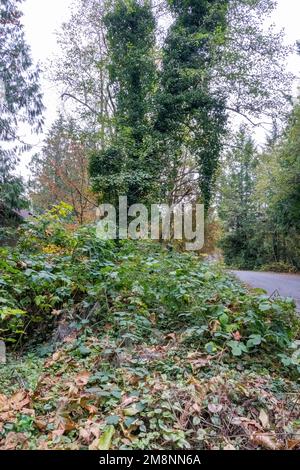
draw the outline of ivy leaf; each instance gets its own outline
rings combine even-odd
[[[121,418],[117,415],[111,415],[113,416],[109,416],[106,421],[107,425],[117,425],[119,423],[120,419]]]
[[[229,340],[228,345],[231,349],[231,352],[233,356],[240,356],[244,353],[242,352],[248,352],[248,350],[246,346],[243,342],[237,341],[230,341]]]
[[[257,334],[251,334],[247,342],[247,348],[249,348],[260,345],[262,341],[262,339],[261,335]]]
[[[271,310],[272,306],[270,303],[266,302],[262,303],[259,306],[259,310],[263,312]]]
[[[78,349],[79,352],[82,357],[86,357],[91,354],[91,350],[85,346],[83,345],[81,345]]]
[[[205,345],[205,350],[206,350],[208,354],[212,354],[216,353],[217,349],[217,347],[215,343],[214,342],[210,342]]]

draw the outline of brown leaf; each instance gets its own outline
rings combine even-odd
[[[263,408],[262,410],[261,408],[259,416],[259,420],[261,423],[264,429],[266,429],[266,430],[270,428],[269,417]]]
[[[83,444],[90,445],[92,441],[94,438],[92,433],[90,429],[80,428],[79,433],[79,438],[80,440]]]
[[[124,407],[129,405],[140,400],[139,399],[138,397],[133,397],[135,396],[130,397],[124,396],[122,400],[122,406]]]
[[[196,369],[203,368],[201,367],[206,367],[209,363],[210,365],[210,360],[207,358],[200,358],[194,361],[191,361],[192,366]]]
[[[257,430],[261,431],[262,429],[261,425],[255,421],[245,417],[234,417],[232,421],[233,424],[240,426],[249,434],[251,432],[257,431]]]
[[[89,404],[88,401],[90,397],[82,397],[79,401],[80,406],[84,409],[88,411],[90,415],[94,415],[98,413],[99,410],[98,407],[92,404]]]
[[[52,440],[57,437],[59,437],[63,435],[64,434],[64,430],[62,429],[56,429],[58,430],[54,430],[52,433]]]
[[[45,362],[45,366],[46,368],[51,366],[60,360],[64,355],[63,351],[57,351]]]
[[[79,392],[79,390],[77,386],[73,384],[70,384],[68,392],[68,397],[77,397]]]
[[[86,370],[79,372],[75,379],[75,382],[78,387],[84,387],[88,382],[89,378],[91,374],[87,371]]]
[[[211,321],[209,325],[211,333],[216,333],[220,328],[220,322],[218,320],[215,320]]]
[[[201,411],[201,407],[196,403],[195,402],[192,406],[192,408],[196,413],[200,413]]]
[[[9,409],[9,402],[8,398],[4,395],[0,395],[0,412],[8,411]]]
[[[38,445],[37,450],[49,450],[48,443],[48,442],[43,440],[41,441],[40,441]]]
[[[237,332],[232,333],[232,335],[235,341],[240,341],[242,338],[242,336],[239,331],[235,331]]]
[[[57,434],[59,435],[69,432],[77,428],[76,424],[71,418],[62,416],[58,416],[56,420],[57,431],[61,431]]]
[[[17,391],[9,400],[9,404],[11,409],[18,411],[22,410],[26,406],[30,403],[30,399],[26,392],[24,391]]]
[[[278,450],[282,448],[282,444],[276,440],[275,436],[268,434],[255,433],[250,436],[250,440],[255,444],[270,450]]]
[[[289,450],[293,450],[299,448],[300,450],[300,438],[296,439],[292,439],[287,441],[287,447]]]
[[[35,422],[36,427],[41,431],[44,431],[46,429],[47,425],[48,424],[46,420],[40,419],[36,419]]]
[[[63,311],[64,310],[54,310],[56,309],[52,310],[52,312],[51,312],[53,316],[57,316],[56,317],[60,315]]]
[[[77,332],[75,329],[71,334],[67,336],[63,339],[63,343],[70,343],[74,342],[77,338]]]
[[[228,444],[222,449],[225,450],[236,450],[236,449],[232,444]]]
[[[6,450],[12,450],[16,449],[17,446],[21,445],[23,449],[24,444],[27,443],[27,439],[25,435],[21,433],[9,432],[6,438],[3,449]]]

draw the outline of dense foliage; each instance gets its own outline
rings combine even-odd
[[[155,85],[155,76],[156,72],[154,59],[155,37],[155,21],[149,2],[140,2],[133,0],[128,2],[118,1],[114,2],[112,10],[107,12],[105,19],[109,52],[109,61],[108,68],[115,101],[115,111],[114,115],[115,133],[109,146],[100,152],[96,151],[92,153],[90,168],[95,190],[102,193],[104,199],[109,202],[114,202],[121,194],[127,194],[130,204],[143,200],[149,192],[154,177],[150,162],[146,160],[149,135],[149,117],[152,110],[152,95]]]
[[[2,336],[8,341],[22,341],[37,329],[44,329],[47,333],[47,322],[65,309],[70,311],[82,308],[89,311],[98,303],[98,321],[111,319],[113,333],[130,344],[142,341],[152,334],[151,320],[161,329],[180,331],[184,328],[187,341],[194,343],[211,354],[223,351],[225,355],[257,354],[263,351],[284,352],[298,335],[292,300],[271,302],[265,295],[250,295],[236,282],[224,274],[222,270],[202,262],[193,254],[177,254],[152,243],[137,245],[129,241],[119,248],[95,238],[95,229],[86,227],[74,232],[67,229],[60,219],[70,217],[70,207],[62,204],[20,230],[25,232],[16,249],[2,248],[1,270]]]
[[[196,255],[177,253],[152,242],[136,243],[127,241],[118,246],[94,238],[94,229],[86,227],[74,232],[63,223],[69,216],[69,206],[61,205],[28,226],[16,249],[1,249],[1,336],[14,347],[31,343],[31,352],[16,364],[12,355],[7,365],[2,367],[0,403],[4,411],[0,419],[0,444],[2,448],[117,449],[237,448],[288,448],[300,445],[295,436],[299,425],[299,409],[293,398],[298,389],[295,380],[300,371],[299,352],[299,319],[295,316],[293,300],[271,300],[262,292],[249,292],[219,267],[202,261]]]
[[[272,0],[245,1],[241,0],[190,1],[180,2],[172,1],[164,2],[165,10],[162,15],[168,23],[168,13],[173,19],[164,36],[159,33],[158,22],[160,14],[150,1],[128,1],[116,0],[107,6],[104,18],[104,35],[107,48],[106,67],[109,74],[108,93],[113,102],[112,122],[114,130],[107,142],[91,152],[90,171],[96,192],[107,202],[114,202],[117,196],[127,193],[130,203],[159,199],[171,203],[178,203],[187,198],[204,202],[207,214],[214,194],[215,182],[229,117],[234,113],[238,114],[251,121],[252,116],[259,117],[264,114],[277,119],[279,106],[283,115],[287,101],[290,76],[284,72],[282,66],[287,50],[282,43],[282,37],[268,30],[267,35],[263,30],[259,16],[270,14],[274,7]],[[277,105],[274,104],[274,95],[279,96]],[[255,61],[260,64],[258,74]],[[268,81],[272,74],[272,86]]]
[[[220,198],[219,203],[219,214],[223,224],[223,235],[221,243],[226,262],[230,265],[248,269],[263,268],[267,270],[288,271],[300,270],[300,249],[299,226],[300,210],[299,177],[300,173],[299,160],[299,104],[293,111],[288,124],[282,135],[273,137],[264,151],[259,153],[256,149],[248,133],[244,130],[237,135],[233,148],[225,157],[222,175],[219,181]]]
[[[196,165],[199,176],[200,193],[206,208],[210,205],[212,189],[218,164],[226,120],[226,107],[224,95],[212,90],[212,77],[215,64],[221,51],[217,47],[225,41],[225,37],[228,2],[224,0],[212,2],[203,1],[190,1],[182,2],[170,1],[170,7],[175,19],[168,32],[164,46],[160,86],[157,99],[158,105],[158,112],[155,127],[161,134],[160,138],[164,142],[163,149],[167,154],[176,173],[178,169],[183,146],[196,161]]]
[[[263,253],[264,248],[263,243],[259,243],[256,223],[258,214],[258,205],[255,199],[255,188],[257,177],[257,169],[259,161],[258,153],[254,141],[242,126],[234,141],[231,149],[224,155],[223,170],[219,181],[220,197],[218,203],[218,214],[223,223],[223,236],[220,244],[224,253],[225,261],[228,265],[235,265],[239,267],[253,268],[261,262],[263,262]]]

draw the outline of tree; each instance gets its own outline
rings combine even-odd
[[[258,180],[256,190],[256,196],[261,205],[261,209],[265,223],[265,229],[264,233],[265,243],[268,247],[268,257],[265,261],[266,263],[275,262],[282,262],[300,269],[300,263],[300,161],[299,157],[300,151],[300,106],[298,102],[291,115],[287,126],[282,136],[274,143],[266,149],[260,164],[258,171]]]
[[[106,29],[103,19],[105,15],[105,0],[76,0],[73,5],[73,9],[69,20],[62,25],[61,29],[57,34],[57,40],[61,50],[56,57],[52,59],[49,68],[49,76],[58,87],[63,103],[67,105],[74,118],[76,114],[78,124],[88,136],[88,141],[94,135],[94,146],[103,149],[113,132],[112,118],[114,113],[114,103],[110,88],[107,64],[107,46]]]
[[[107,35],[109,59],[109,75],[115,103],[114,121],[115,125],[115,132],[110,145],[102,151],[93,153],[91,157],[90,169],[95,191],[104,191],[104,197],[111,202],[121,194],[127,194],[129,204],[144,200],[153,182],[151,161],[147,160],[148,139],[151,134],[151,116],[156,80],[155,55],[155,21],[149,1],[127,0],[129,1],[115,0],[107,13],[104,20],[107,30]]]
[[[34,207],[38,210],[48,210],[53,206],[58,204],[62,201],[72,206],[77,220],[81,224],[89,222],[95,219],[95,209],[97,205],[96,197],[90,189],[90,185],[88,173],[88,149],[86,146],[86,140],[82,138],[82,134],[76,127],[74,120],[67,119],[60,116],[51,128],[45,141],[44,147],[42,152],[34,156],[31,163],[31,167],[33,178],[30,195]]]
[[[17,153],[17,142],[19,142],[19,151],[27,147],[20,140],[18,136],[18,127],[22,122],[30,125],[35,132],[41,130],[42,120],[41,115],[43,110],[41,94],[39,88],[39,70],[33,66],[29,47],[25,41],[21,20],[22,14],[18,8],[22,0],[0,0],[0,23],[1,27],[0,40],[0,165],[0,202],[10,209],[23,207],[24,203],[22,196],[24,190],[22,180],[14,176],[14,170],[18,160]]]
[[[266,27],[266,21],[276,6],[276,0],[230,0],[227,17],[227,27],[225,34],[224,41],[218,44],[218,55],[215,64],[214,77],[212,85],[216,93],[226,97],[226,108],[232,120],[236,116],[255,127],[261,125],[270,126],[278,119],[285,123],[291,108],[291,85],[294,78],[292,74],[286,72],[286,59],[292,48],[284,44],[284,31],[277,32],[273,25]]]
[[[212,73],[215,63],[216,45],[223,41],[227,25],[226,19],[228,4],[228,0],[222,0],[210,2],[206,0],[196,1],[192,0],[183,2],[172,0],[169,5],[175,19],[170,28],[164,45],[160,89],[157,97],[158,107],[158,113],[155,127],[161,134],[166,145],[170,144],[173,150],[174,172],[175,177],[178,163],[180,164],[182,149],[185,148],[194,158],[197,164],[198,178],[202,199],[208,209],[210,203],[212,189],[221,148],[221,141],[224,133],[226,120],[225,111],[225,103],[223,95],[218,95],[211,89]]]
[[[242,126],[235,138],[233,148],[225,154],[222,163],[223,170],[219,183],[219,190],[218,213],[223,225],[223,236],[221,244],[224,253],[225,261],[230,265],[234,265],[243,268],[251,268],[255,267],[261,247],[256,237],[258,207],[254,195],[257,176],[257,168],[259,159],[255,144],[246,129]]]
[[[169,29],[163,48],[163,55],[160,90],[158,94],[158,115],[156,127],[163,135],[163,155],[167,156],[170,163],[164,166],[172,171],[164,178],[169,181],[168,192],[178,177],[178,169],[182,164],[182,156],[188,152],[190,162],[194,161],[191,167],[198,169],[198,193],[194,185],[194,199],[202,198],[208,212],[212,197],[221,153],[228,125],[236,122],[235,115],[254,126],[259,125],[262,118],[270,123],[281,117],[285,117],[288,109],[290,84],[292,77],[285,72],[284,65],[289,49],[283,45],[282,32],[277,33],[271,28],[264,30],[263,20],[274,10],[274,1],[268,0],[190,1],[179,2],[175,1],[168,2],[175,20]]]
[[[220,196],[218,204],[218,212],[223,224],[223,234],[221,242],[226,262],[230,265],[248,269],[259,268],[263,267],[270,270],[291,270],[300,268],[300,162],[299,158],[300,146],[300,107],[297,103],[292,113],[285,129],[280,135],[275,128],[264,151],[258,154],[255,150],[253,142],[247,135],[244,130],[240,131],[234,143],[233,149],[226,154],[223,164],[223,171],[219,181],[219,188]]]
[[[276,33],[271,29],[264,31],[262,21],[274,8],[274,0],[188,0],[182,1],[170,0],[154,5],[151,1],[117,0],[107,3],[104,20],[107,49],[107,65],[109,74],[111,95],[114,106],[112,119],[113,131],[105,145],[92,152],[90,166],[94,190],[99,192],[108,202],[114,202],[120,194],[128,194],[130,202],[160,200],[174,203],[189,200],[205,202],[207,214],[215,189],[215,183],[226,134],[236,114],[255,127],[263,117],[268,119],[270,124],[287,111],[291,76],[284,71],[284,60],[289,50],[283,46],[281,33]],[[158,33],[157,16],[166,12],[172,15],[172,21],[165,36]]]

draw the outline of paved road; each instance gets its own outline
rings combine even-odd
[[[295,299],[297,306],[297,308],[300,312],[300,274],[283,274],[268,272],[240,271],[232,271],[243,283],[247,284],[252,287],[257,288],[261,288],[267,291],[270,296],[277,289],[279,293],[282,297],[291,297]]]

